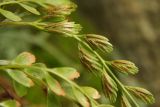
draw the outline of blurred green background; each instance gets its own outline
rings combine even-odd
[[[146,88],[152,92],[156,98],[156,103],[150,107],[160,107],[160,43],[160,21],[159,23],[160,15],[160,0],[96,0],[76,0],[74,1],[78,6],[77,11],[73,13],[69,19],[81,24],[83,27],[82,33],[94,33],[104,35],[109,38],[114,47],[113,55],[105,55],[113,59],[126,59],[135,62],[138,67],[140,71],[139,74],[133,77],[132,76],[126,77],[119,75],[120,79],[126,83],[139,85]],[[28,27],[0,27],[0,59],[12,59],[18,54],[24,51],[29,51],[36,55],[37,59],[37,62],[41,62],[46,63],[49,67],[70,66],[76,68],[81,73],[81,77],[77,81],[79,84],[92,86],[100,90],[101,90],[100,84],[100,80],[95,77],[86,71],[86,69],[81,66],[78,56],[78,51],[76,41],[70,38],[66,38],[61,36],[57,34],[50,34]],[[34,102],[37,103],[36,98],[35,100],[36,93],[31,92],[30,96],[28,96],[31,100],[34,99]],[[106,102],[105,98],[101,98],[102,101]],[[39,100],[43,101],[45,100],[40,98]],[[34,107],[40,107],[39,105]]]

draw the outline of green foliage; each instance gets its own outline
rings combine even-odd
[[[22,85],[27,86],[25,87],[29,87],[33,86],[33,81],[27,77],[27,75],[19,70],[14,70],[8,69],[7,72],[10,76],[11,77],[16,81]]]
[[[0,9],[0,13],[7,18],[13,21],[21,21],[22,19],[18,16],[11,12],[3,9]]]
[[[16,93],[18,96],[22,97],[26,95],[27,95],[28,90],[29,89],[19,83],[15,81],[13,81],[13,85]]]
[[[154,103],[154,97],[150,92],[145,89],[137,87],[129,86],[125,86],[117,77],[112,70],[120,72],[127,74],[135,74],[139,71],[135,64],[129,61],[123,60],[106,61],[103,57],[98,50],[99,50],[106,54],[110,53],[113,49],[112,45],[106,37],[100,35],[92,34],[78,34],[82,30],[80,25],[68,20],[67,16],[71,14],[75,9],[76,5],[68,0],[7,0],[3,0],[0,4],[0,12],[3,17],[2,21],[0,22],[0,26],[7,25],[30,26],[34,27],[41,31],[45,31],[51,33],[58,33],[66,37],[69,37],[77,40],[79,53],[79,57],[83,65],[90,71],[94,74],[101,79],[102,84],[102,88],[107,99],[108,98],[112,105],[99,104],[95,99],[99,99],[100,95],[97,90],[91,87],[77,85],[73,80],[80,76],[76,69],[69,67],[48,68],[45,64],[41,63],[36,63],[36,59],[35,56],[28,52],[24,52],[19,55],[11,61],[1,60],[0,63],[0,70],[6,71],[10,77],[14,80],[14,88],[19,97],[23,97],[27,95],[27,90],[33,87],[38,84],[40,84],[41,88],[44,89],[47,95],[47,106],[50,107],[56,106],[57,107],[61,107],[59,97],[64,97],[73,101],[84,107],[111,107],[115,106],[126,107],[139,107],[136,98],[140,99],[148,104]],[[0,103],[1,106],[8,107],[20,106],[19,101],[10,100],[8,101],[4,101]],[[18,6],[16,10],[13,11],[7,8],[11,3],[14,6]],[[23,7],[24,11],[17,11],[22,9]],[[56,103],[51,103],[53,99]],[[27,17],[29,13],[29,19]]]
[[[14,100],[8,100],[6,101],[5,101],[1,103],[0,102],[0,106],[5,107],[20,107],[20,104]]]
[[[52,74],[67,82],[72,88],[72,93],[74,93],[74,97],[73,95],[74,100],[86,107],[90,105],[88,101],[88,98],[93,104],[95,103],[94,98],[96,97],[97,99],[98,91],[97,92],[96,89],[88,87],[83,87],[79,86],[72,81],[74,79],[79,77],[79,73],[73,68],[68,67],[56,68],[48,68],[44,65],[39,63],[34,63],[35,61],[35,56],[27,52],[23,52],[14,59],[15,60],[9,61],[12,62],[5,65],[1,65],[0,68],[1,69],[6,70],[10,77],[15,81],[14,86],[17,93],[21,97],[26,95],[27,91],[27,87],[32,87],[35,85],[34,82],[39,81],[44,85],[47,90],[49,89],[50,90],[54,93],[59,96],[64,96],[65,98],[66,93],[61,84],[58,80],[51,75]],[[47,92],[50,94],[50,91]]]
[[[56,79],[52,78],[52,76],[47,73],[45,74],[46,76],[45,75],[46,81],[50,90],[52,91],[56,94],[60,96],[65,96],[65,92],[64,91],[60,85],[60,84]]]
[[[34,8],[28,5],[21,3],[19,3],[20,6],[32,13],[36,15],[40,15],[39,11],[38,11]]]
[[[62,75],[70,80],[74,80],[74,79],[79,77],[80,75],[77,71],[76,69],[68,67],[62,67],[60,68],[56,68],[52,69],[52,72],[55,72],[59,74],[60,75]]]

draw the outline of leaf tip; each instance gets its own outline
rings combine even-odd
[[[80,77],[80,73],[79,72],[75,72],[68,78],[71,80],[72,80],[76,79]]]

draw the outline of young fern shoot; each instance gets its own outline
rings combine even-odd
[[[125,74],[129,74],[133,75],[138,73],[138,69],[135,64],[129,61],[123,60],[119,60],[107,61],[99,54],[99,50],[100,51],[106,54],[110,53],[113,49],[112,45],[106,37],[100,35],[92,34],[79,34],[81,27],[79,24],[75,24],[75,22],[71,22],[66,18],[76,9],[76,5],[68,0],[9,0],[3,0],[0,4],[0,13],[3,19],[0,23],[0,27],[4,27],[4,25],[29,26],[31,26],[43,31],[51,33],[60,33],[66,37],[70,37],[78,41],[79,56],[81,63],[90,71],[94,74],[99,76],[101,80],[102,84],[103,91],[105,95],[110,101],[111,105],[100,104],[94,100],[100,97],[97,90],[93,88],[89,87],[80,86],[73,82],[72,80],[79,77],[79,73],[73,68],[68,67],[56,68],[48,68],[43,64],[39,63],[35,63],[35,59],[34,55],[25,52],[21,54],[11,61],[0,61],[0,70],[5,70],[14,81],[20,85],[24,87],[31,87],[36,83],[33,81],[40,81],[47,90],[49,95],[51,91],[57,95],[65,97],[79,103],[81,106],[86,107],[140,107],[136,100],[138,99],[148,104],[154,103],[154,97],[150,92],[143,88],[131,86],[127,86],[122,83],[117,77],[112,70]],[[7,10],[7,7],[9,4],[17,5],[26,10],[20,12]],[[0,103],[0,105],[5,107],[11,103],[12,103],[18,106],[21,105],[9,100]],[[72,88],[68,88],[62,85],[54,76],[56,76],[68,84]],[[24,16],[20,15],[25,12],[28,12],[33,19],[26,20]],[[23,92],[18,95],[24,96]],[[60,107],[60,105],[56,105],[56,107]]]

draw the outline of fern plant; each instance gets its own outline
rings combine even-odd
[[[45,64],[41,63],[36,63],[35,56],[28,52],[24,52],[19,55],[14,59],[10,61],[6,60],[0,60],[0,70],[6,72],[13,80],[14,84],[14,88],[16,95],[11,94],[6,88],[1,85],[5,90],[13,99],[11,100],[6,100],[1,102],[0,105],[4,107],[15,107],[24,106],[24,103],[19,99],[27,94],[27,89],[35,85],[40,85],[42,89],[46,90],[48,99],[47,100],[47,107],[60,107],[60,104],[56,103],[52,104],[52,100],[55,95],[62,96],[66,98],[74,101],[83,107],[141,107],[137,102],[137,98],[138,99],[148,104],[154,103],[154,97],[150,92],[143,88],[131,86],[126,86],[119,80],[115,74],[115,72],[119,72],[124,74],[133,75],[138,73],[138,69],[135,64],[129,61],[125,60],[117,60],[109,61],[104,59],[102,53],[106,54],[111,53],[113,49],[112,45],[106,37],[100,35],[92,34],[80,34],[82,27],[78,24],[67,19],[68,15],[75,10],[77,6],[69,0],[1,0],[0,3],[0,22],[0,27],[13,26],[30,26],[38,29],[39,30],[51,33],[59,33],[65,37],[69,37],[77,40],[79,52],[79,57],[82,64],[92,73],[100,78],[102,84],[102,88],[106,97],[110,100],[110,105],[104,104],[100,104],[94,99],[99,99],[100,96],[97,90],[91,87],[77,85],[73,80],[80,76],[76,69],[69,67],[52,68],[48,68]]]

